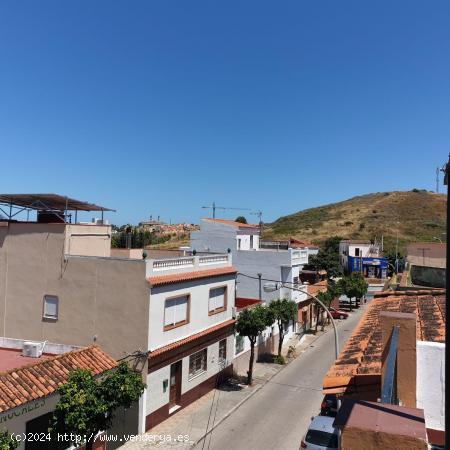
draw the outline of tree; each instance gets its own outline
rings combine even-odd
[[[341,276],[342,274],[342,270],[339,259],[339,244],[342,238],[338,236],[329,237],[320,248],[318,254],[310,257],[308,265],[305,265],[304,269],[315,270],[323,270],[327,271],[327,278],[329,279]]]
[[[236,324],[236,331],[242,336],[248,337],[250,342],[250,353],[249,368],[247,374],[247,384],[251,385],[253,373],[254,355],[254,349],[259,335],[269,326],[273,323],[273,319],[268,308],[260,305],[254,307],[245,309],[239,313]]]
[[[92,450],[95,437],[100,431],[104,431],[110,428],[114,415],[115,410],[119,407],[129,408],[133,402],[137,401],[145,389],[145,385],[140,374],[129,367],[126,363],[122,362],[116,369],[100,379],[95,378],[91,371],[80,369],[71,372],[66,383],[58,388],[60,399],[55,409],[51,430],[55,433],[72,433],[79,436],[86,436],[86,450]]]
[[[15,450],[19,445],[19,443],[13,435],[6,430],[0,430],[0,450]]]
[[[332,280],[328,280],[327,290],[324,292],[319,292],[316,297],[328,308],[330,308],[331,304],[334,299],[342,294],[340,286]],[[318,309],[316,324],[316,328],[315,330],[317,333],[317,326],[319,318],[323,308],[319,305],[317,305]],[[329,317],[327,317],[328,321],[329,323]]]
[[[235,220],[235,222],[240,222],[238,223],[246,224],[248,223],[246,218],[243,216],[238,216]]]
[[[278,326],[279,332],[278,352],[277,356],[280,357],[281,355],[282,346],[285,335],[285,331],[284,327],[291,320],[295,321],[297,314],[298,309],[297,304],[293,301],[285,299],[280,300],[275,300],[270,303],[268,307],[272,314],[274,321],[276,321]]]
[[[364,277],[360,272],[353,272],[350,276],[345,276],[339,280],[338,284],[341,291],[344,294],[349,298],[350,306],[350,311],[352,308],[352,304],[351,300],[354,296],[356,299],[356,306],[358,306],[360,300],[367,292],[369,286]]]

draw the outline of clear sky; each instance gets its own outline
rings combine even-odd
[[[300,1],[190,0],[98,1],[6,1],[0,2],[0,193],[56,192],[119,210],[109,217],[113,223],[136,223],[152,214],[165,220],[197,222],[206,212],[199,207],[216,201],[219,205],[263,210],[265,222],[298,210],[372,192],[418,188],[435,189],[435,168],[445,162],[450,149],[450,4],[447,0],[419,1]],[[235,218],[239,211],[228,211],[222,217]]]

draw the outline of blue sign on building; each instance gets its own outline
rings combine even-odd
[[[378,278],[383,279],[387,277],[388,262],[387,258],[383,257],[358,257],[348,256],[348,269],[349,273],[356,272],[362,272],[365,277],[372,278]]]

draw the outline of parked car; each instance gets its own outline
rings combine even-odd
[[[322,402],[320,415],[323,416],[335,417],[337,413],[337,399],[336,395],[332,394],[326,394]]]
[[[316,416],[312,420],[310,425],[306,433],[301,442],[300,447],[301,449],[316,450],[338,450],[338,429],[333,427],[334,417]]]
[[[335,319],[344,319],[348,318],[349,314],[347,312],[340,310],[336,310],[335,308],[331,307],[329,309],[334,320]]]

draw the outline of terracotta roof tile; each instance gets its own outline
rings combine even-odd
[[[174,283],[183,282],[199,279],[220,276],[230,274],[234,274],[238,271],[233,267],[222,267],[222,268],[194,271],[178,273],[166,275],[161,275],[149,277],[148,280],[152,287],[170,284]]]
[[[200,338],[209,334],[231,326],[236,322],[235,319],[231,319],[214,326],[195,334],[189,336],[185,338],[164,346],[152,351],[149,355],[149,359],[156,356],[179,347]]]
[[[307,290],[308,294],[315,295],[316,295],[320,292],[326,292],[327,290],[328,283],[327,280],[323,280],[319,282],[314,284],[308,285]]]
[[[67,379],[70,371],[80,368],[90,369],[95,376],[107,370],[112,369],[117,366],[117,362],[95,345],[43,360],[5,372],[0,372],[0,413],[38,398],[47,396],[55,392]]]
[[[364,389],[373,390],[379,384],[381,375],[381,355],[382,351],[381,336],[381,329],[379,317],[381,311],[416,313],[417,321],[417,340],[439,342],[445,342],[445,290],[430,290],[428,291],[408,291],[397,293],[389,291],[376,294],[360,321],[357,327],[353,332],[334,364],[329,370],[323,382],[324,393],[341,393]]]
[[[262,300],[251,298],[236,297],[235,300],[235,306],[238,312],[239,312],[244,309],[256,306],[257,304],[261,304]]]

